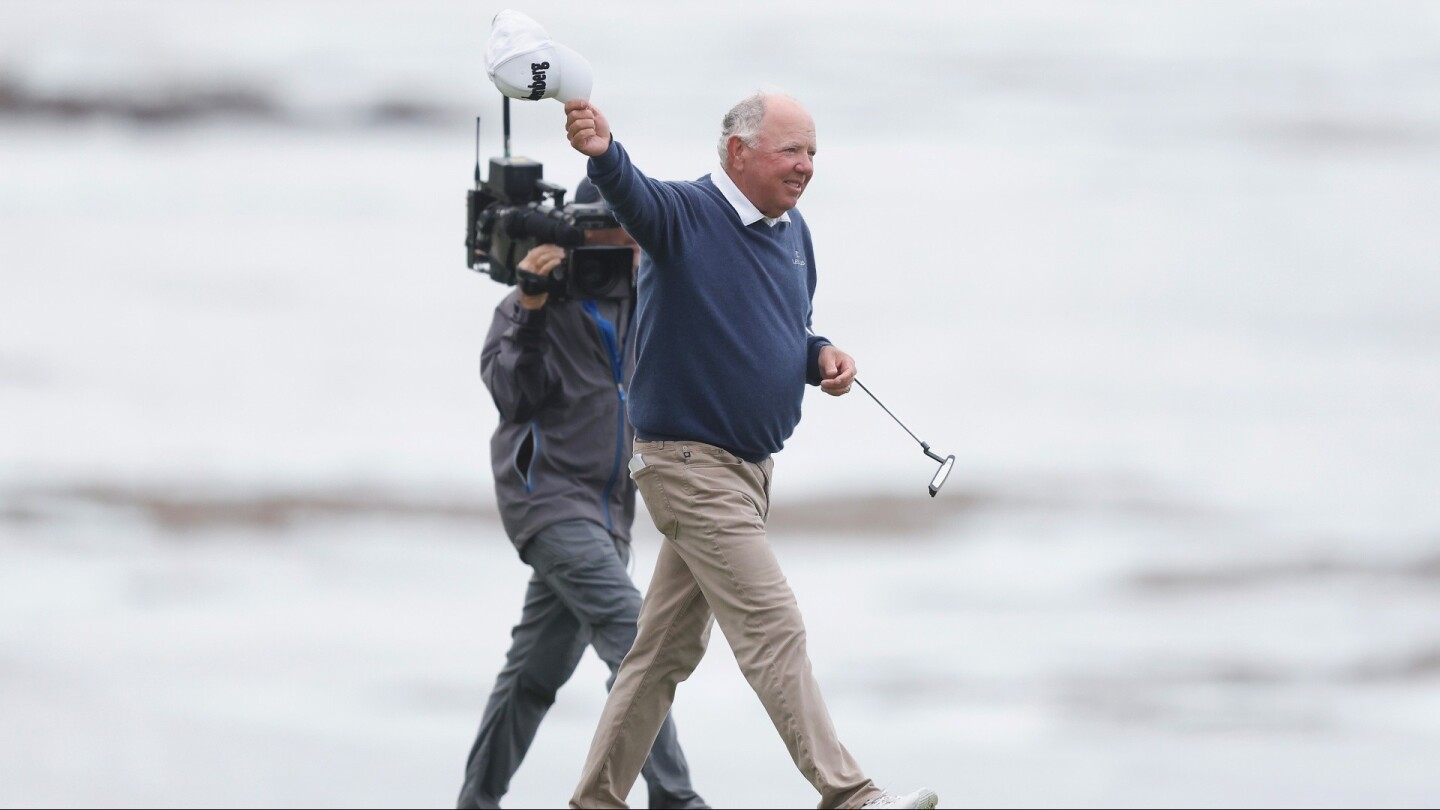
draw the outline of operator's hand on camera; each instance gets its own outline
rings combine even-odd
[[[536,275],[548,277],[565,259],[565,249],[557,245],[545,244],[531,249],[518,264],[519,269]],[[548,292],[535,295],[526,295],[522,289],[520,297],[520,307],[531,310],[538,310],[545,306],[548,299]]]
[[[611,133],[609,125],[601,111],[586,100],[576,99],[566,103],[564,108],[567,114],[567,138],[574,149],[590,157],[597,157],[607,152],[611,139]]]
[[[851,356],[832,345],[826,345],[821,348],[818,359],[821,382],[820,387],[824,392],[833,396],[841,396],[849,393],[857,372],[855,361]]]

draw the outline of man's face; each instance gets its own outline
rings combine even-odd
[[[795,207],[813,175],[813,158],[816,153],[815,125],[809,114],[794,100],[779,95],[767,98],[767,108],[754,149],[737,138],[731,140],[731,165],[736,185],[765,216],[774,218]]]

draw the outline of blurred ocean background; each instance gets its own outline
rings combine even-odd
[[[594,98],[641,167],[656,178],[692,179],[714,170],[719,118],[734,101],[763,86],[798,96],[818,122],[817,176],[801,202],[817,243],[816,329],[857,357],[863,381],[923,440],[959,461],[938,499],[924,492],[935,465],[869,398],[807,395],[805,420],[778,459],[771,534],[809,621],[811,654],[843,740],[874,779],[895,791],[931,786],[947,807],[1416,807],[1440,804],[1440,11],[1430,2],[744,2],[713,8],[620,1],[518,5],[595,66]],[[476,158],[502,154],[500,97],[484,76],[483,45],[498,3],[346,0],[4,0],[0,27],[0,806],[450,806],[528,577],[495,518],[487,451],[496,414],[477,375],[479,346],[503,287],[464,266],[464,200]],[[817,797],[793,766],[719,634],[674,708],[699,791],[716,807],[810,807]],[[604,668],[592,654],[560,695],[511,791],[509,806],[561,806],[569,796],[603,700]],[[512,153],[543,161],[546,179],[574,186],[585,164],[565,143],[559,103],[513,104]],[[644,587],[660,538],[638,523],[635,578]]]

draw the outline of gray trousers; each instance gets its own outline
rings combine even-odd
[[[514,627],[506,664],[497,677],[467,763],[465,780],[458,799],[458,808],[495,808],[507,790],[557,693],[575,671],[588,644],[610,668],[609,688],[636,635],[642,596],[628,575],[629,547],[596,523],[575,519],[547,527],[525,545],[521,557],[533,570],[519,623]],[[686,808],[706,806],[691,786],[688,765],[680,747],[673,722],[667,715],[641,772],[647,783],[649,807]]]

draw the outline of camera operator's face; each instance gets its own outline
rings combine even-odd
[[[586,245],[625,247],[631,248],[634,255],[632,269],[638,269],[640,258],[640,250],[638,244],[624,228],[613,228],[589,230],[585,231]]]
[[[752,148],[739,141],[736,184],[750,201],[767,217],[777,217],[795,206],[814,173],[813,159],[816,152],[815,126],[810,115],[794,100],[777,96],[769,99],[756,146]]]

